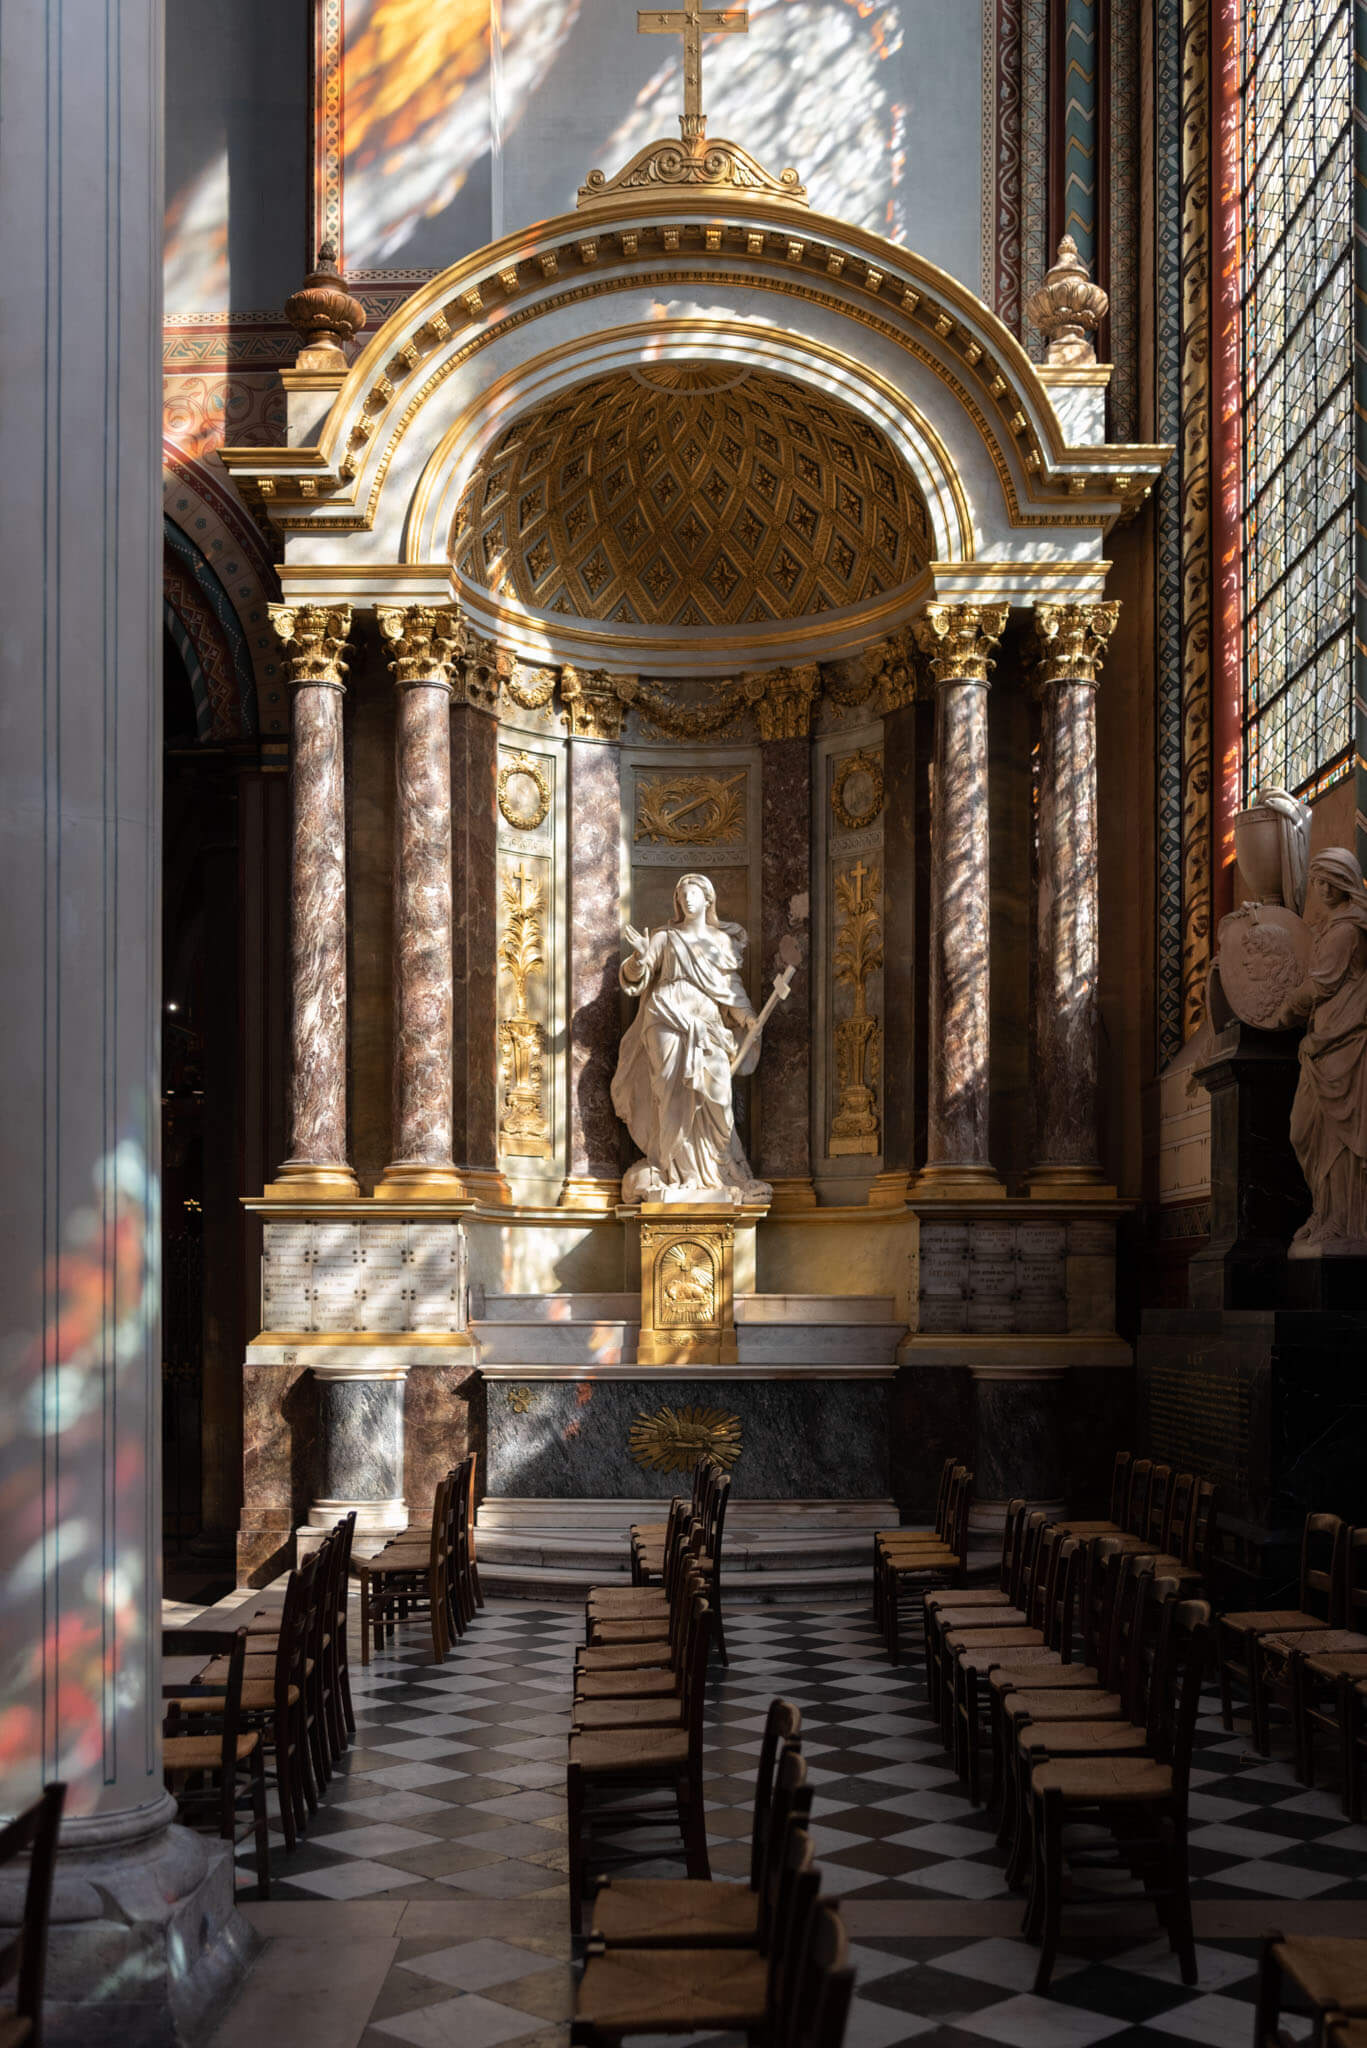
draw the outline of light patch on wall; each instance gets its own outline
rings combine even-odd
[[[168,203],[164,226],[164,291],[167,308],[226,309],[230,303],[230,274],[228,248],[229,179],[227,152],[216,158]]]

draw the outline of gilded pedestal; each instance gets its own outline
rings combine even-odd
[[[645,1203],[640,1208],[641,1310],[638,1362],[643,1365],[735,1365],[738,1355],[734,1318],[735,1208],[698,1204]]]

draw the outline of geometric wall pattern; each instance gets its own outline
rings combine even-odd
[[[722,626],[800,619],[869,600],[920,575],[929,557],[929,526],[923,501],[904,463],[880,431],[835,400],[773,373],[685,364],[662,364],[611,373],[518,420],[486,456],[461,498],[451,551],[463,579],[534,611],[635,625]]]

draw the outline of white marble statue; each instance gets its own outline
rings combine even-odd
[[[1286,1026],[1308,1018],[1299,1053],[1300,1076],[1293,1106],[1290,1135],[1313,1199],[1312,1215],[1293,1240],[1290,1256],[1367,1255],[1367,891],[1356,857],[1347,849],[1331,847],[1309,861],[1308,906],[1322,910],[1322,920],[1312,926],[1308,975],[1277,1021]]]
[[[637,1013],[623,1038],[611,1092],[614,1106],[644,1156],[623,1178],[623,1198],[628,1203],[671,1200],[737,1204],[771,1199],[771,1186],[754,1178],[735,1129],[732,1073],[747,1074],[758,1064],[759,1038],[748,1029],[758,1021],[740,975],[748,935],[740,925],[717,918],[715,888],[707,876],[687,873],[676,884],[672,922],[653,933],[627,925],[625,935],[632,952],[619,971],[622,989],[641,998]]]

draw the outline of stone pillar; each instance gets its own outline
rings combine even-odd
[[[512,1198],[498,1162],[497,836],[496,832],[497,724],[500,678],[505,662],[490,642],[476,640],[453,664],[450,720],[453,905],[453,1149],[459,1175],[470,1197],[506,1205]]]
[[[377,1199],[441,1198],[460,1201],[468,1197],[453,1162],[453,1105],[451,668],[461,649],[463,631],[454,608],[380,606],[376,613],[381,635],[394,651],[390,666],[398,692],[395,747],[396,799],[394,878],[394,1004],[393,1157],[375,1190]]]
[[[587,688],[596,678],[581,679],[571,671],[572,680],[562,699],[568,731],[569,873],[569,1022],[568,1171],[560,1199],[563,1206],[609,1211],[621,1200],[621,1130],[610,1095],[620,1035],[620,999],[616,974],[622,951],[619,858],[621,791],[619,740],[623,705],[614,690]]]
[[[759,1002],[766,1000],[773,976],[790,965],[798,969],[787,1001],[777,1006],[766,1027],[758,1074],[759,1110],[755,1171],[774,1186],[774,1212],[816,1206],[811,1170],[811,782],[810,733],[812,710],[821,678],[815,663],[779,672],[756,707],[762,758],[762,915]]]
[[[1061,1414],[1066,1382],[1066,1367],[1010,1365],[971,1367],[974,1392],[974,1527],[998,1531],[1004,1523],[1006,1503],[1017,1495],[1056,1514],[1065,1506]]]
[[[291,965],[289,1155],[265,1193],[283,1199],[349,1199],[358,1195],[356,1176],[347,1161],[347,974],[346,833],[342,715],[344,655],[351,624],[350,606],[272,605],[270,618],[284,649],[292,692]]]
[[[322,1492],[310,1508],[309,1523],[313,1528],[328,1529],[354,1509],[357,1513],[356,1538],[386,1541],[393,1532],[407,1527],[408,1511],[404,1497],[404,1401],[407,1363],[380,1363],[361,1357],[313,1362],[311,1369],[317,1388]]]
[[[0,1812],[22,1811],[54,1779],[68,1785],[49,1940],[45,2040],[53,2047],[181,2040],[230,1997],[252,1938],[234,1908],[231,1847],[178,1827],[162,1773],[160,1639],[160,874],[161,410],[162,10],[156,0],[88,0],[78,9],[14,0],[0,77],[0,252],[8,296],[4,367],[16,398],[7,409],[0,636],[0,825],[6,1164],[0,1249],[5,1319],[0,1378],[5,1426],[0,1457],[0,1630],[7,1677],[0,1700]],[[0,1871],[0,1947],[21,1919],[25,1868]]]
[[[1038,815],[1033,1091],[1036,1105],[1036,1138],[1029,1184],[1032,1195],[1048,1198],[1073,1190],[1097,1191],[1102,1180],[1097,1136],[1099,917],[1095,693],[1100,665],[1120,610],[1117,603],[1038,605],[1034,614],[1039,637],[1037,684],[1042,714]]]
[[[931,605],[918,625],[917,637],[928,658],[935,688],[935,729],[930,952],[930,1022],[927,1160],[917,1183],[918,1196],[999,1196],[1005,1191],[989,1163],[989,866],[987,693],[992,654],[1008,620],[1007,605]]]

